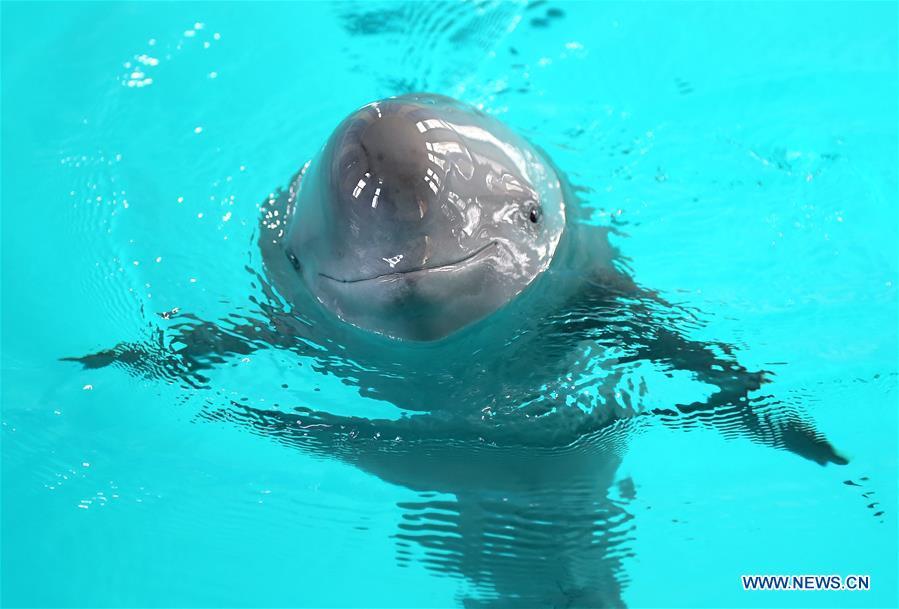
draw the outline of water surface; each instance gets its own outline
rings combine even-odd
[[[891,3],[626,4],[479,3],[126,4],[8,4],[2,6],[2,603],[7,606],[896,606],[897,296],[897,10]],[[650,312],[688,342],[726,345],[747,371],[770,370],[770,382],[736,400],[720,400],[691,372],[625,354],[644,338],[630,308],[585,307],[579,320],[618,319],[629,331],[587,337],[553,319],[545,348],[586,349],[566,373],[502,388],[451,379],[439,406],[488,404],[502,416],[526,412],[531,399],[554,400],[563,416],[548,418],[538,434],[471,437],[472,426],[428,423],[398,442],[388,421],[433,411],[438,400],[400,407],[378,397],[377,370],[332,344],[262,348],[209,361],[195,374],[166,359],[180,324],[208,321],[228,330],[237,319],[265,321],[266,287],[257,245],[259,205],[312,157],[341,117],[375,98],[422,90],[451,95],[496,115],[547,151],[570,180],[590,224],[609,228],[623,269],[670,304]],[[871,592],[746,593],[738,580],[745,573],[871,574]],[[85,368],[62,359],[125,344],[160,346],[147,365]],[[827,441],[849,463],[821,465],[784,430]],[[597,413],[588,434],[545,439],[568,413]],[[311,412],[357,419],[343,430],[303,429]],[[488,431],[511,429],[502,418],[488,420]]]

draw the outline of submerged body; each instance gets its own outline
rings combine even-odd
[[[208,369],[262,349],[287,352],[291,365],[310,363],[318,374],[333,375],[362,395],[397,406],[399,416],[378,418],[338,415],[332,397],[322,394],[313,404],[289,394],[290,406],[262,409],[214,396],[200,418],[231,422],[301,450],[340,459],[390,482],[425,493],[419,503],[404,504],[397,551],[406,555],[411,541],[421,547],[431,569],[465,577],[503,606],[621,606],[615,526],[628,518],[622,503],[609,498],[630,430],[638,421],[657,420],[672,427],[705,425],[822,463],[847,463],[793,405],[757,411],[751,394],[761,388],[765,377],[738,364],[731,344],[695,341],[683,333],[697,321],[691,311],[666,302],[631,279],[608,240],[608,230],[584,221],[569,189],[548,158],[497,121],[448,98],[417,95],[367,105],[340,124],[317,157],[263,205],[259,233],[262,271],[251,271],[264,299],[252,299],[257,310],[209,322],[182,312],[146,341],[125,344],[75,359],[91,369],[116,363],[142,375],[176,381],[192,388],[209,389]],[[705,388],[693,401],[663,403],[646,389],[645,376],[669,376],[687,374]],[[429,526],[456,534],[449,545],[426,533]],[[435,491],[456,497],[452,503],[426,499]],[[423,522],[420,536],[406,522]]]

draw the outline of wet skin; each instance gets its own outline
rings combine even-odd
[[[296,272],[273,276],[279,290],[290,294],[299,288],[310,291],[325,309],[361,328],[402,340],[437,341],[489,315],[520,294],[549,267],[565,228],[565,204],[558,175],[541,153],[494,118],[446,97],[416,94],[372,103],[351,114],[339,125],[321,151],[294,184],[283,224],[274,218],[273,223],[287,232],[278,243]],[[265,250],[268,269],[278,268],[277,252]]]

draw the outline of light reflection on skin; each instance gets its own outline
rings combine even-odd
[[[565,207],[557,176],[540,153],[495,120],[455,101],[434,96],[405,96],[367,106],[345,120],[297,183],[292,218],[289,222],[284,248],[297,259],[301,280],[322,304],[352,325],[402,339],[434,340],[474,323],[517,296],[548,268],[565,226]],[[413,326],[426,309],[430,328]],[[486,244],[496,244],[488,255],[474,257]],[[454,295],[479,293],[478,299],[460,299]],[[389,273],[398,275],[391,282],[380,280]],[[297,271],[283,281],[296,282]],[[433,281],[440,269],[441,283]]]

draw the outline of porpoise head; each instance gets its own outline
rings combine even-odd
[[[565,228],[565,207],[558,177],[546,157],[496,119],[448,97],[421,94],[398,97],[372,103],[351,114],[337,128],[302,176],[289,215],[285,253],[310,291],[320,303],[349,324],[398,339],[428,341],[440,339],[487,316],[517,296],[548,268]]]

